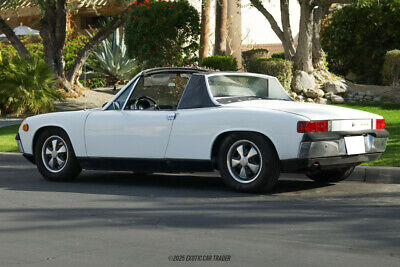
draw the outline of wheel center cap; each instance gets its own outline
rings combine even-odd
[[[248,159],[244,157],[242,159],[241,157],[240,164],[240,165],[244,167],[245,165],[246,167],[248,163]]]
[[[53,158],[56,158],[58,154],[57,151],[52,151],[51,154]]]

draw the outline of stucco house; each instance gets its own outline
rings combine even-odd
[[[75,4],[71,6],[68,16],[67,27],[72,28],[79,31],[83,31],[91,27],[95,28],[99,26],[105,17],[114,15],[119,13],[126,8],[127,5],[133,1],[128,1],[123,4],[110,0],[78,0]],[[13,9],[8,2],[2,3],[0,5],[0,16],[5,19],[8,25],[12,28],[22,25],[28,26],[39,31],[40,25],[40,8],[31,0],[20,0],[20,2],[17,9]]]

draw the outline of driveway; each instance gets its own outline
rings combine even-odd
[[[69,183],[51,183],[42,179],[32,164],[26,162],[20,155],[10,155],[0,154],[0,265],[105,266],[169,266],[196,264],[242,266],[332,266],[400,266],[400,185],[347,182],[323,186],[307,180],[292,180],[290,176],[282,180],[274,191],[268,194],[243,194],[229,191],[215,174],[201,175],[167,175],[135,176],[129,173],[84,172],[77,181]]]

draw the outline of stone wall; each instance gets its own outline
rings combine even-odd
[[[292,83],[292,92],[289,93],[296,101],[322,104],[337,103],[337,104],[346,102],[350,103],[363,102],[381,102],[383,97],[371,91],[365,91],[357,89],[361,86],[356,87],[352,84],[347,82],[339,77],[326,71],[322,71],[316,72],[311,75],[301,71],[295,74]]]

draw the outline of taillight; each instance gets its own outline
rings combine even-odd
[[[299,121],[297,125],[297,132],[300,133],[319,132],[324,132],[329,131],[329,122],[327,121]]]
[[[376,129],[385,129],[385,119],[376,119]]]

